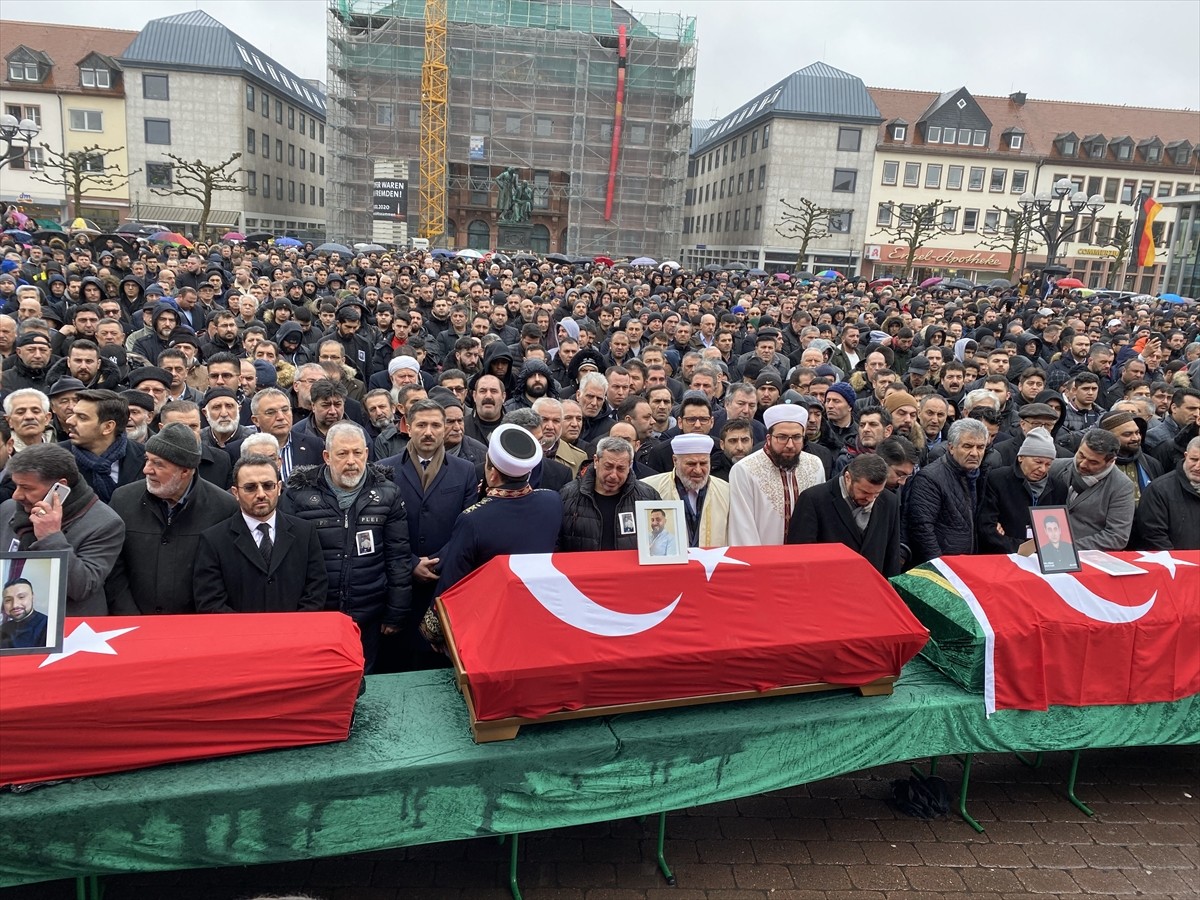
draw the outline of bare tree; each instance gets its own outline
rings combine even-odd
[[[221,192],[245,192],[247,187],[238,183],[237,176],[243,171],[241,167],[229,169],[241,156],[241,152],[236,152],[219,164],[209,165],[198,159],[190,161],[171,153],[165,154],[173,163],[171,188],[151,188],[153,193],[165,196],[180,196],[189,198],[201,204],[201,212],[197,228],[197,236],[203,238],[212,208],[214,194]]]
[[[1123,213],[1119,213],[1110,232],[1107,228],[1104,233],[1097,231],[1096,244],[1103,247],[1114,247],[1117,251],[1117,256],[1113,258],[1109,266],[1105,283],[1106,289],[1113,290],[1117,278],[1125,269],[1131,257],[1133,226],[1133,221],[1124,217]]]
[[[132,176],[139,173],[141,169],[125,174],[118,164],[110,163],[107,158],[125,148],[103,148],[98,145],[63,153],[55,150],[43,142],[44,159],[42,170],[31,172],[31,178],[42,183],[65,189],[71,201],[69,218],[79,216],[83,195],[92,191],[114,191],[126,186]]]
[[[880,228],[875,234],[884,234],[894,243],[907,247],[908,251],[905,263],[905,277],[911,277],[917,250],[924,246],[935,236],[947,232],[942,222],[942,207],[949,202],[941,198],[925,204],[913,206],[905,205],[893,210],[889,224]]]
[[[784,197],[779,200],[786,208],[776,229],[777,233],[788,239],[798,239],[800,242],[798,250],[798,266],[804,266],[808,247],[812,241],[819,240],[829,236],[830,215],[834,212],[802,197],[797,204],[789,203]]]
[[[1023,263],[1030,249],[1036,248],[1041,242],[1041,235],[1031,227],[1032,220],[1029,214],[993,206],[992,209],[999,212],[1005,221],[994,230],[982,232],[982,236],[975,246],[980,248],[1008,252],[1010,256],[1010,262],[1006,277],[1009,281],[1013,280],[1019,253]]]

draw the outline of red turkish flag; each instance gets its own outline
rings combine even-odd
[[[693,549],[687,564],[639,566],[635,551],[499,556],[441,597],[479,719],[536,718],[553,712],[823,682],[852,686],[899,674],[903,665],[922,648],[929,635],[882,576],[861,557],[839,544]]]
[[[1041,575],[1036,556],[966,556],[941,558],[932,562],[969,605],[985,637],[984,692],[988,714],[997,709],[1045,710],[1050,705],[1122,705],[1176,700],[1200,691],[1200,550],[1111,554],[1144,571],[1142,575],[1112,576],[1085,564],[1080,573]]]
[[[0,785],[63,779],[253,751],[345,740],[362,677],[363,659],[358,628],[349,617],[333,612],[70,618],[66,619],[63,653],[0,656]]]

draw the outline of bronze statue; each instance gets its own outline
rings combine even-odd
[[[533,190],[531,183],[522,181],[518,170],[514,167],[509,167],[494,179],[499,189],[497,207],[499,214],[499,224],[520,224],[528,221],[532,210]]]

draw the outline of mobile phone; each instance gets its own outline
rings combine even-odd
[[[57,482],[52,485],[43,499],[43,502],[50,505],[54,496],[58,496],[60,504],[64,504],[71,491],[70,486]]]

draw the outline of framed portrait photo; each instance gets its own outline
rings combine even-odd
[[[638,501],[635,505],[635,513],[640,565],[682,564],[688,562],[688,547],[686,523],[682,500],[660,501]]]
[[[1081,563],[1073,542],[1073,536],[1066,506],[1048,506],[1030,508],[1034,539],[1041,571],[1044,574],[1072,573],[1081,571]]]
[[[0,655],[61,653],[63,643],[66,597],[68,551],[38,552],[0,552]]]

